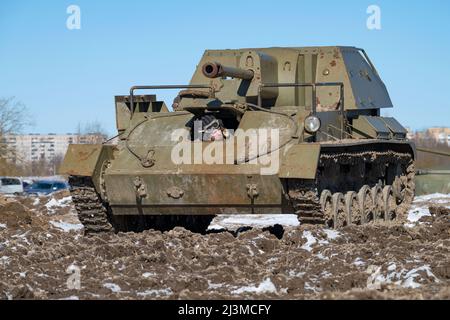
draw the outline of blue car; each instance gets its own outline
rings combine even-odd
[[[68,184],[64,182],[60,181],[41,180],[41,181],[34,182],[32,185],[25,189],[25,192],[29,194],[39,194],[46,195],[62,190],[68,189]]]

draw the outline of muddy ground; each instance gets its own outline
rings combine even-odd
[[[165,233],[150,231],[139,234],[121,234],[84,237],[83,232],[67,194],[61,193],[50,197],[30,198],[0,198],[0,299],[255,299],[450,299],[450,195],[436,195],[418,198],[410,212],[409,219],[393,224],[374,224],[361,227],[348,227],[337,232],[318,226],[303,226],[285,228],[281,240],[268,231],[255,229],[240,233],[237,237],[228,232],[199,235],[180,228]],[[434,206],[430,213],[429,206]]]

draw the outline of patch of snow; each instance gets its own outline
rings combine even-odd
[[[325,229],[324,231],[326,234],[328,238],[328,239],[332,240],[336,239],[342,235],[338,232],[339,231],[329,229]]]
[[[301,278],[307,273],[305,272],[297,272],[293,270],[289,270],[288,275],[291,277],[296,277]]]
[[[320,278],[330,278],[333,274],[327,271],[323,271],[320,275]]]
[[[155,297],[162,296],[168,296],[173,294],[172,290],[169,287],[168,289],[152,290],[147,290],[143,292],[138,292],[137,295],[140,296],[144,297],[151,296],[157,296]]]
[[[317,239],[314,237],[310,231],[304,231],[303,234],[303,238],[306,238],[307,240],[307,241],[301,248],[310,252],[312,251],[312,245],[316,244],[317,243]]]
[[[391,271],[395,271],[397,267],[395,263],[391,263],[388,267],[388,269],[386,270]]]
[[[288,294],[288,288],[281,288],[280,291],[280,293],[284,295],[287,294]]]
[[[42,273],[37,273],[36,276],[44,278],[50,278],[50,276],[46,274]]]
[[[80,300],[78,296],[69,296],[69,297],[58,299],[61,300]]]
[[[0,222],[0,228],[6,229],[7,227],[7,225],[5,224],[1,224]]]
[[[7,256],[3,256],[1,257],[0,258],[0,263],[4,265],[9,265],[9,264],[11,260],[11,258]]]
[[[210,290],[214,290],[220,288],[224,286],[223,284],[217,284],[211,283],[208,279],[208,289]]]
[[[245,227],[264,228],[273,226],[277,224],[286,227],[296,227],[300,225],[297,215],[279,214],[263,214],[259,215],[247,214],[245,215],[219,215],[215,217],[208,228],[208,230],[230,230],[237,229],[241,227]]]
[[[257,286],[250,286],[242,287],[232,291],[231,294],[235,294],[237,295],[245,293],[254,293],[258,294],[267,293],[274,293],[278,292],[275,286],[270,279],[271,278],[267,278]]]
[[[396,272],[397,267],[395,263],[391,263],[387,268],[389,272],[387,275],[383,275],[381,271],[383,267],[370,265],[366,272],[370,274],[369,278],[367,280],[367,288],[374,290],[380,290],[382,286],[388,284],[393,284],[405,288],[410,288],[415,289],[420,287],[422,285],[420,283],[416,282],[416,278],[422,276],[418,273],[421,271],[424,271],[428,277],[433,279],[434,282],[439,282],[439,279],[432,273],[429,265],[425,265],[421,267],[412,269],[413,270],[408,271],[404,269],[398,272]]]
[[[218,224],[211,224],[209,225],[207,230],[210,231],[216,231],[227,230],[224,227]]]
[[[319,253],[315,256],[321,260],[329,260],[329,258],[325,256],[321,253]]]
[[[117,293],[122,291],[121,287],[119,285],[112,283],[105,283],[103,286],[106,288],[111,290],[112,292]]]
[[[272,264],[278,261],[279,259],[280,258],[272,257],[270,258],[265,262],[268,264]]]
[[[362,259],[358,257],[358,258],[355,259],[353,263],[354,265],[358,267],[361,266],[365,265],[365,263]]]
[[[308,282],[305,282],[304,289],[307,290],[313,291],[315,293],[319,292],[321,290],[318,290],[314,287]]]
[[[39,205],[40,201],[40,198],[38,197],[37,196],[34,200],[33,204],[31,205],[35,206]]]
[[[445,198],[448,199],[450,196],[450,194],[434,193],[436,194],[432,194],[420,196],[415,197],[414,203],[422,202],[424,201],[428,201]]]
[[[71,201],[72,201],[72,197],[70,196],[69,196],[61,199],[57,200],[54,198],[53,198],[45,204],[45,207],[51,212],[53,212],[55,208],[63,208],[69,206]]]
[[[429,265],[424,265],[424,266],[410,270],[405,276],[406,280],[404,282],[402,286],[406,288],[417,288],[421,286],[420,284],[415,282],[415,279],[421,275],[417,272],[424,271],[425,271],[428,277],[433,278],[435,282],[439,282],[439,280],[431,271],[431,269]]]
[[[414,223],[419,221],[422,217],[427,216],[431,216],[431,215],[428,208],[412,208],[408,213],[408,221]]]
[[[142,274],[142,277],[147,278],[145,279],[152,277],[156,275],[155,273],[150,272],[146,272]]]
[[[408,288],[415,289],[421,287],[421,284],[417,283],[414,281],[417,276],[420,276],[417,274],[413,274],[413,276],[406,279],[403,285],[403,287]]]
[[[45,206],[47,209],[51,209],[51,208],[59,206],[59,204],[57,200],[53,198],[50,201],[45,204]]]
[[[73,224],[61,221],[50,221],[50,225],[51,224],[55,227],[60,229],[66,232],[74,231],[78,231],[84,228],[82,224]]]
[[[431,216],[429,209],[430,204],[441,205],[443,206],[450,203],[450,194],[435,193],[435,194],[424,195],[416,197],[411,208],[408,213],[408,220],[410,223],[404,225],[407,227],[412,227],[415,225],[413,223],[417,223],[422,217],[427,216]]]

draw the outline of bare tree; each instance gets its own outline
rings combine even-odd
[[[107,135],[107,133],[103,126],[98,120],[94,120],[85,124],[84,131],[85,134],[98,134]]]
[[[108,132],[98,120],[95,120],[87,122],[84,124],[78,123],[76,130],[78,135],[89,135],[93,137],[95,138],[91,141],[91,143],[98,144],[102,143],[106,140],[108,136]]]
[[[9,98],[0,98],[0,137],[4,136],[8,134],[12,134],[20,132],[27,126],[31,124],[31,121],[26,106],[22,102],[18,101],[13,97]]]
[[[0,157],[2,170],[10,172],[16,171],[8,164],[7,158],[11,157],[15,157],[15,151],[8,147],[8,144],[6,140],[7,136],[12,134],[16,134],[22,131],[27,126],[31,124],[31,120],[27,109],[24,104],[12,97],[8,98],[0,98]]]

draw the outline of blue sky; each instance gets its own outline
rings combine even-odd
[[[384,112],[416,130],[430,126],[450,126],[450,1],[382,1],[378,0],[366,1],[287,1],[241,0],[205,1],[201,0],[179,1],[174,0],[156,1],[44,0],[38,1],[2,0],[0,6],[0,97],[14,96],[28,106],[36,124],[26,132],[55,133],[73,132],[79,123],[99,119],[112,136],[115,132],[114,95],[127,94],[130,86],[136,84],[187,84],[204,49],[281,46],[351,45],[365,48],[381,75],[388,88],[395,107]],[[81,8],[81,30],[66,29],[67,7],[73,3]],[[373,3],[381,8],[381,30],[366,29],[367,7]],[[170,100],[171,94],[165,93],[159,96]]]

